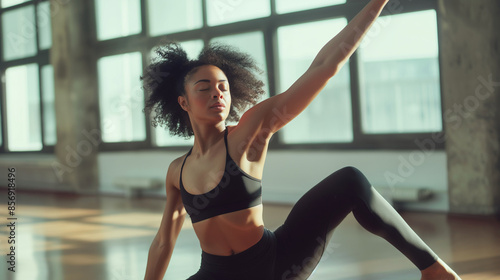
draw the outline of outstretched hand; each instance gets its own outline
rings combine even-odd
[[[333,71],[332,76],[337,73],[340,69],[348,60],[360,45],[369,30],[381,13],[383,9],[390,0],[371,0],[349,23],[344,29],[326,44],[318,54],[311,66],[312,68],[316,65],[325,65],[330,67]]]

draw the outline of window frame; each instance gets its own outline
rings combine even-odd
[[[39,27],[38,14],[38,4],[45,2],[49,2],[49,0],[32,0],[4,8],[0,8],[0,30],[3,30],[2,21],[2,17],[5,12],[33,5],[34,9],[35,40],[36,42],[36,54],[32,56],[5,61],[3,57],[3,36],[0,36],[0,74],[1,78],[0,97],[2,101],[0,108],[0,112],[2,115],[1,135],[2,139],[2,143],[0,146],[0,153],[19,154],[31,154],[35,153],[48,154],[54,153],[55,145],[45,145],[45,126],[43,117],[44,115],[42,79],[42,67],[50,64],[50,48],[46,49],[40,49]],[[8,68],[18,66],[26,65],[27,64],[38,64],[38,70],[39,81],[40,115],[39,119],[40,123],[40,137],[42,146],[42,150],[30,151],[14,151],[8,150],[8,130],[6,116],[6,110],[7,106],[6,101],[6,88],[5,73]]]

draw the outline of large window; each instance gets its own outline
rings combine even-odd
[[[371,134],[384,133],[399,133],[436,132],[442,130],[439,73],[437,23],[435,10],[430,10],[400,15],[386,16],[379,19],[384,23],[382,28],[372,29],[361,49],[361,63],[360,72],[362,88],[361,92],[362,124],[363,132]]]
[[[0,105],[1,119],[1,151],[17,152],[36,151],[51,151],[56,141],[54,101],[54,84],[52,68],[48,61],[49,57],[49,50],[52,44],[51,35],[51,26],[49,1],[9,0],[0,0],[0,73],[2,77],[2,86],[0,90],[1,101]]]
[[[214,41],[229,44],[251,55],[264,72],[259,74],[268,93],[263,99],[279,94],[289,88],[307,69],[322,46],[342,29],[361,10],[363,2],[352,0],[257,0],[253,1],[215,0],[95,0],[90,2],[95,15],[87,15],[95,20],[92,33],[98,84],[100,126],[103,142],[102,149],[125,150],[139,148],[154,149],[159,147],[165,149],[192,145],[192,140],[171,136],[165,128],[152,128],[151,117],[143,114],[145,97],[139,79],[144,69],[154,57],[153,48],[167,41],[179,41],[193,60],[205,45]],[[303,113],[277,133],[271,144],[271,148],[305,147],[366,149],[381,148],[413,148],[412,141],[443,129],[442,124],[439,60],[436,11],[437,0],[404,1],[404,9],[397,8],[397,2],[386,10],[367,36],[360,48]],[[54,74],[48,58],[51,46],[50,7],[48,0],[0,0],[0,67],[3,85],[0,89],[1,151],[49,151],[56,143],[56,126],[54,86]]]
[[[411,147],[411,139],[442,130],[439,74],[436,5],[436,0],[425,0],[418,3],[405,3],[405,9],[388,9],[374,27],[354,57],[327,85],[306,110],[278,133],[277,141],[273,141],[272,147],[284,147],[299,145],[325,147],[372,148]],[[174,1],[146,0],[143,6],[147,12],[134,11],[133,20],[144,24],[134,29],[135,33],[119,31],[124,28],[112,25],[101,27],[98,14],[97,29],[110,28],[123,37],[136,38],[135,32],[147,37],[148,51],[165,39],[179,41],[193,59],[205,44],[213,42],[226,43],[252,55],[265,73],[260,75],[269,93],[265,98],[281,93],[291,86],[306,70],[322,46],[343,28],[359,11],[361,7],[357,1],[345,0],[312,0],[308,1],[284,0],[231,1],[221,0],[202,0]],[[190,145],[191,141],[169,135],[165,128],[150,128],[144,136],[150,147],[169,147]],[[116,48],[116,53],[127,53],[144,50],[138,44],[135,49]],[[118,10],[130,9],[130,4],[140,2],[129,0]],[[111,40],[98,42],[104,47],[113,45]],[[381,146],[380,135],[391,139]],[[128,126],[137,128],[130,119]],[[143,52],[143,56],[149,58],[151,53]],[[127,141],[117,137],[116,142]],[[146,20],[140,20],[140,16],[147,16]],[[144,59],[144,66],[150,60]]]

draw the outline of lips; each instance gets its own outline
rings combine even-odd
[[[223,104],[218,102],[219,103],[216,103],[209,108],[225,108],[225,104],[224,106]]]

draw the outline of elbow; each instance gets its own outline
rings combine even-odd
[[[154,238],[152,242],[150,247],[156,249],[165,247],[172,243],[169,237],[165,236],[162,235],[158,232],[156,236]]]
[[[164,246],[164,241],[163,243],[157,235],[153,240],[151,244],[150,248],[154,249],[159,248],[163,246]]]
[[[327,64],[323,66],[322,66],[320,71],[318,71],[319,74],[323,79],[328,80],[337,75],[341,68],[342,67],[338,64]]]
[[[324,74],[325,76],[332,77],[336,75],[349,60],[350,56],[349,56],[344,53],[336,53],[329,56],[321,58],[322,59],[317,59],[311,64],[311,68],[317,69],[321,70],[319,72]]]
[[[154,239],[150,247],[150,249],[163,251],[164,249],[170,245],[171,244],[167,241]]]
[[[333,59],[327,62],[325,66],[327,74],[331,77],[335,76],[343,67],[349,60],[348,58],[344,59]]]
[[[333,66],[331,66],[324,72],[326,72],[325,75],[329,78],[331,78],[338,74],[338,73],[342,67],[343,66],[337,65]]]
[[[338,61],[324,61],[321,63],[319,63],[311,65],[311,70],[315,72],[316,74],[317,75],[322,77],[326,79],[329,79],[335,76],[340,70],[345,63],[346,62]]]

